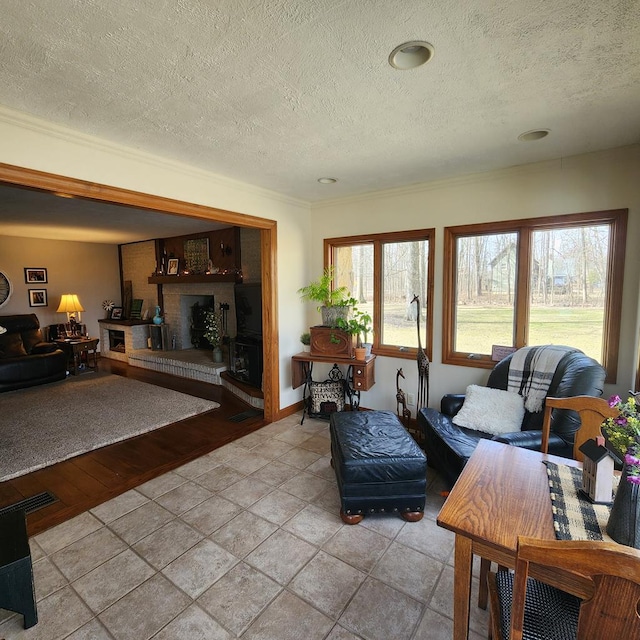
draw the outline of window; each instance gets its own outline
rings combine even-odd
[[[325,239],[325,263],[334,267],[335,279],[334,286],[346,286],[358,303],[357,308],[373,317],[373,349],[376,354],[415,359],[418,347],[422,347],[431,359],[432,330],[433,251],[434,229]],[[419,296],[420,318],[416,317],[418,305],[412,301],[415,295]]]
[[[627,214],[627,210],[611,211],[445,228],[445,261],[443,362],[451,364],[492,367],[491,352],[493,345],[520,347],[530,344],[564,344],[577,347],[601,363],[608,372],[607,382],[613,382],[616,375]]]

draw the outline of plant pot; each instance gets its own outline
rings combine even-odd
[[[311,354],[315,356],[325,356],[329,357],[338,356],[349,358],[353,358],[353,337],[349,334],[342,330],[324,326],[316,326],[310,328],[311,338]]]
[[[348,306],[323,306],[321,309],[322,325],[329,327],[336,327],[338,318],[341,318],[347,321],[349,317],[352,308]]]
[[[366,349],[363,347],[356,347],[355,350],[355,359],[359,361],[365,361],[366,359]]]
[[[302,351],[307,353],[310,352],[311,348],[311,346],[309,345],[303,345],[303,347]]]
[[[639,499],[640,489],[639,485],[627,482],[627,468],[625,463],[612,507],[606,531],[612,539],[620,544],[640,549],[640,503]]]

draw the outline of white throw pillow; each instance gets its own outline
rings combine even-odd
[[[524,403],[524,398],[517,393],[475,385],[471,385],[467,387],[464,403],[460,411],[453,418],[453,423],[459,426],[496,435],[513,432],[520,431],[525,412]]]

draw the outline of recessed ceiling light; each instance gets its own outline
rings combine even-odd
[[[523,141],[534,141],[539,140],[548,136],[551,130],[545,129],[536,129],[538,130],[533,130],[523,133],[518,136],[518,140]]]
[[[337,179],[329,177],[323,177],[318,179],[318,182],[322,184],[332,184],[337,182]]]
[[[434,48],[430,43],[423,41],[411,41],[402,44],[395,48],[389,56],[389,64],[393,67],[399,70],[406,70],[415,68],[425,64],[431,60],[434,54]]]

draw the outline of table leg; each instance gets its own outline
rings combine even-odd
[[[472,565],[473,556],[472,551],[472,542],[470,538],[457,534],[455,540],[454,583],[454,632],[453,636],[454,640],[467,640],[468,636],[471,591]]]
[[[308,398],[308,394],[312,380],[313,366],[313,361],[308,363],[301,363],[304,378],[303,397],[303,409],[302,416],[300,424],[304,424],[305,414],[309,414],[309,405],[310,399]]]
[[[488,600],[488,589],[487,578],[488,574],[491,569],[491,561],[481,557],[480,566],[480,579],[478,597],[478,607],[484,610],[487,610]]]

